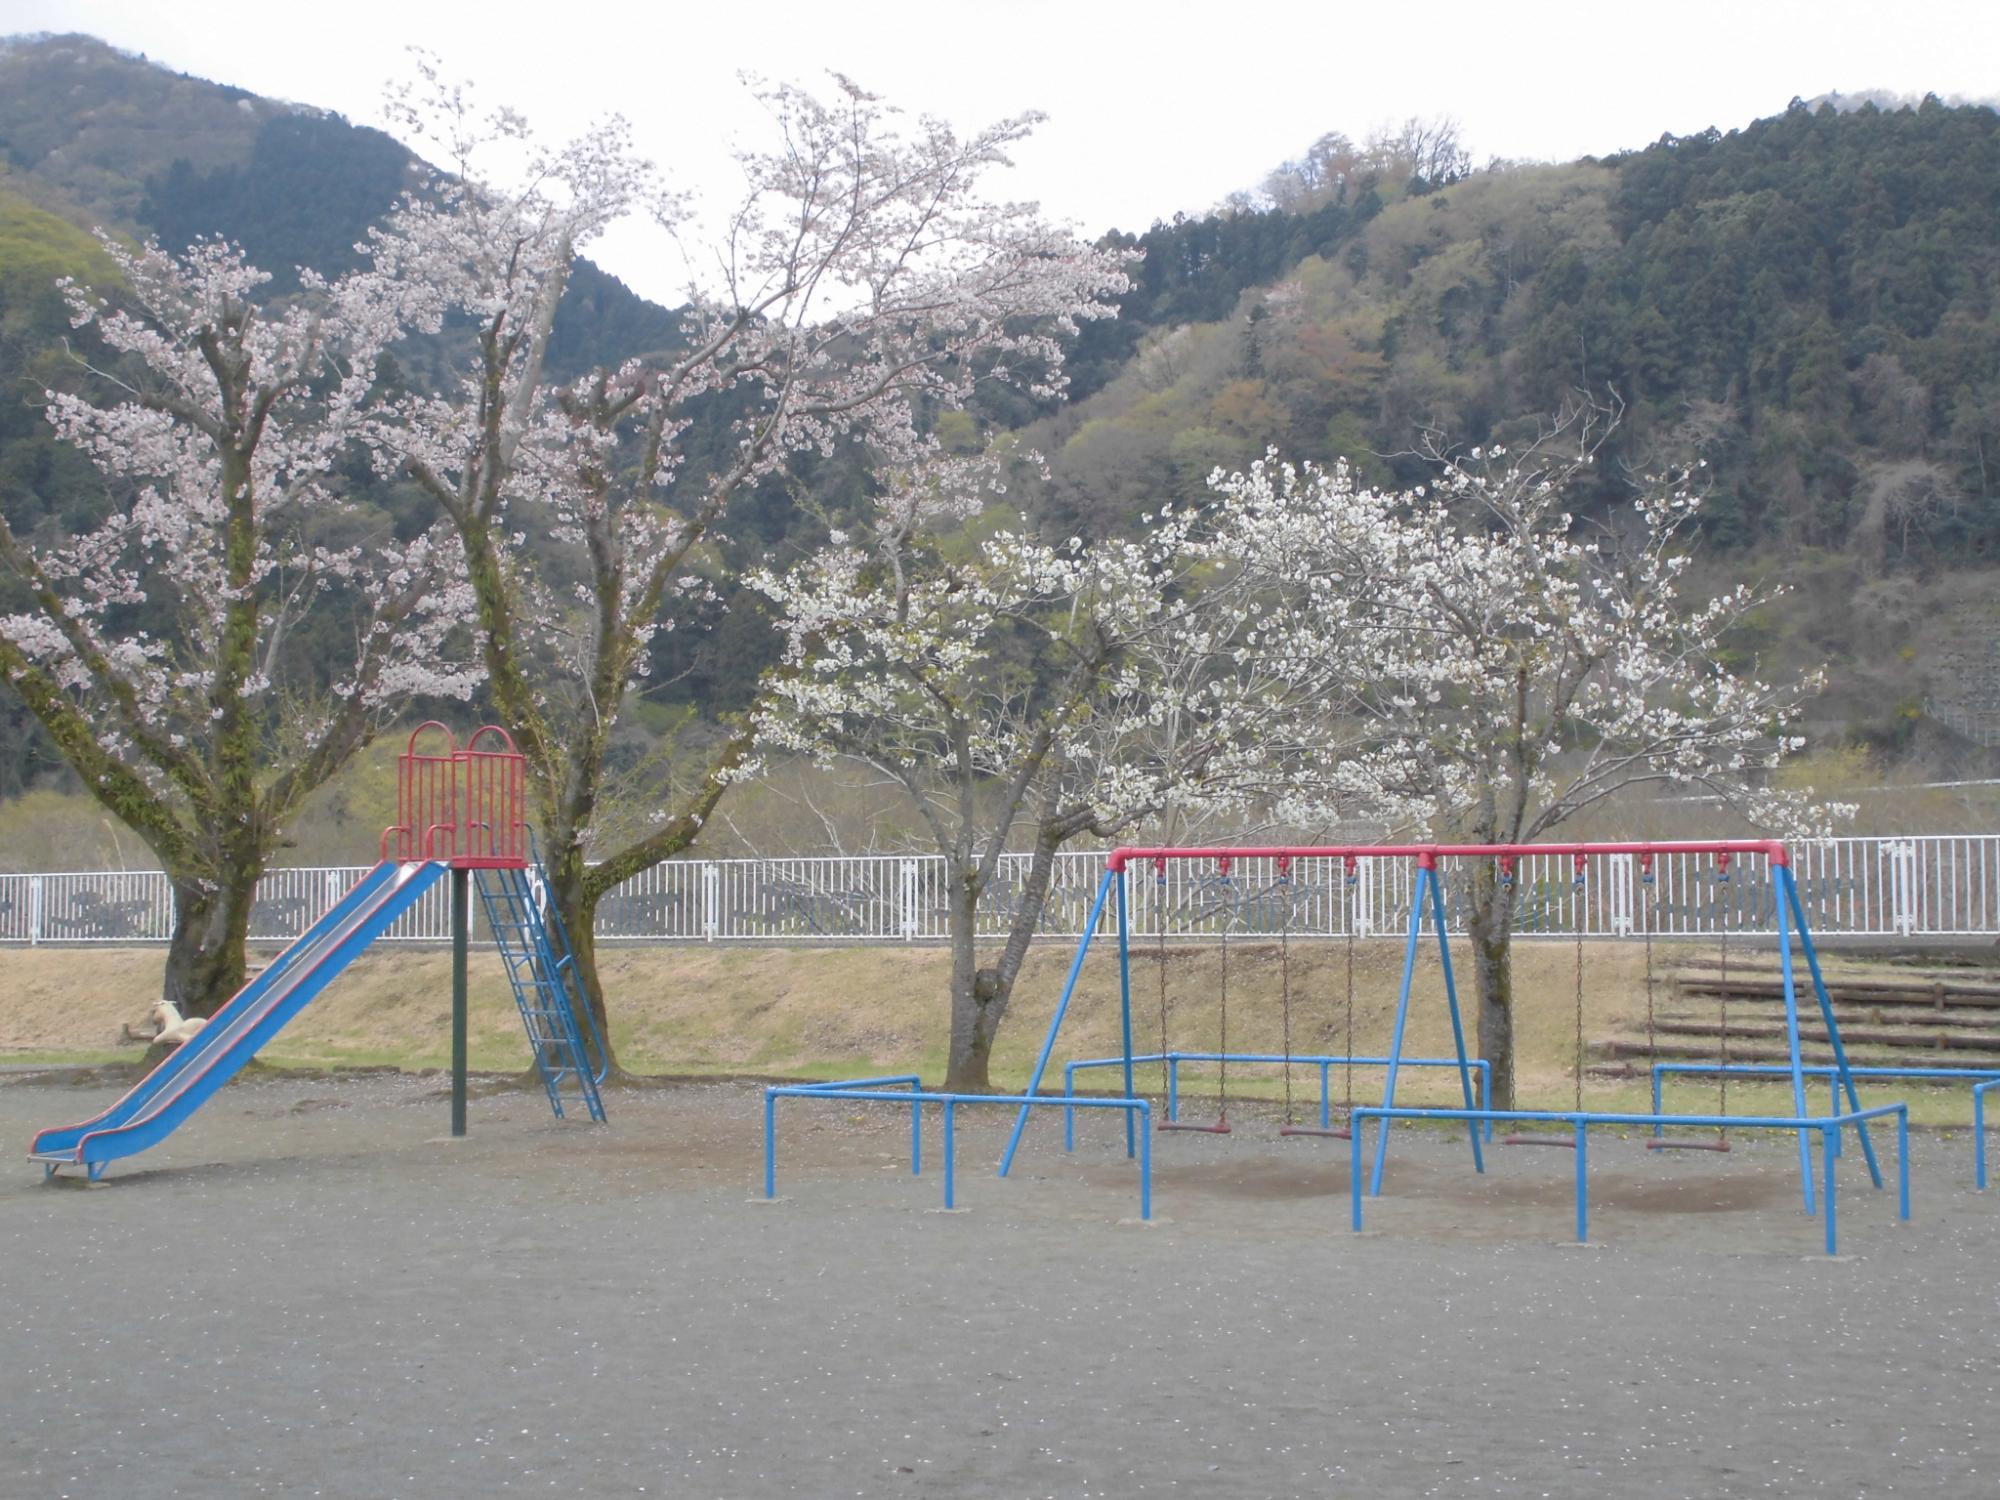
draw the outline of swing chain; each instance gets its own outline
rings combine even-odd
[[[1286,889],[1281,930],[1281,1008],[1284,1057],[1284,1122],[1287,1127],[1295,1124],[1292,1083],[1292,1061],[1291,991],[1289,977],[1289,929],[1293,911],[1291,892]],[[1291,856],[1282,854],[1277,857],[1276,884],[1289,888]]]
[[[1154,858],[1156,877],[1156,924],[1158,959],[1157,965],[1159,996],[1160,1046],[1162,1076],[1161,1091],[1163,1101],[1169,1093],[1168,1075],[1172,1065],[1169,1059],[1170,1036],[1168,1002],[1166,940],[1169,916],[1168,881],[1165,857]]]
[[[1346,1058],[1344,1088],[1345,1124],[1351,1131],[1354,1102],[1354,1054],[1355,934],[1358,907],[1362,896],[1358,886],[1358,860],[1351,854],[1346,857],[1348,900],[1345,926],[1346,930],[1345,1028],[1342,1043]]]
[[[1644,888],[1654,886],[1653,853],[1645,850],[1639,856],[1641,894],[1638,904],[1644,948],[1647,1031],[1647,1060],[1649,1069],[1657,1060],[1655,1007],[1656,987],[1653,954],[1653,929],[1657,913],[1649,909]],[[1658,898],[1656,890],[1651,898],[1656,905]]]
[[[1586,856],[1579,854],[1574,857],[1573,889],[1578,892],[1577,910],[1572,913],[1575,941],[1574,979],[1575,1005],[1573,1089],[1574,1109],[1582,1112],[1582,1078],[1585,1058],[1584,1027],[1583,943],[1584,914],[1581,908],[1585,886]]]
[[[1718,990],[1719,994],[1720,1063],[1718,1115],[1726,1119],[1730,1056],[1728,965],[1728,949],[1729,927],[1726,908],[1721,917]],[[1730,854],[1724,850],[1716,855],[1716,882],[1722,885],[1730,882]],[[1727,1146],[1727,1127],[1718,1125],[1718,1143]]]
[[[1232,874],[1233,858],[1224,854],[1216,860],[1221,885],[1229,888],[1221,905],[1223,920],[1220,946],[1218,1078],[1218,1126],[1227,1126],[1227,1069],[1228,1055],[1227,1034],[1228,1012],[1228,951],[1229,929],[1235,914]]]

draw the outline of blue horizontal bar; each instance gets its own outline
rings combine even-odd
[[[1150,1102],[1142,1099],[1072,1097],[1060,1095],[1007,1095],[877,1091],[839,1086],[773,1086],[766,1089],[767,1097],[814,1097],[886,1102],[903,1104],[922,1103],[1033,1105],[1043,1107],[1114,1108],[1150,1113]]]
[[[1897,1118],[1898,1168],[1898,1218],[1907,1221],[1910,1216],[1908,1132],[1908,1107],[1899,1102],[1827,1117],[1795,1117],[1601,1114],[1585,1111],[1535,1111],[1395,1106],[1359,1106],[1351,1114],[1350,1223],[1357,1233],[1363,1228],[1363,1187],[1362,1150],[1367,1120],[1430,1119],[1459,1121],[1520,1120],[1568,1124],[1574,1132],[1575,1222],[1578,1243],[1587,1241],[1588,1212],[1587,1133],[1592,1124],[1685,1125],[1820,1131],[1825,1161],[1825,1249],[1830,1256],[1836,1252],[1835,1173],[1840,1129],[1868,1119],[1892,1116]]]
[[[815,1092],[833,1089],[867,1088],[895,1084],[907,1084],[913,1087],[921,1087],[921,1077],[916,1074],[906,1074],[844,1080],[832,1080],[822,1083],[811,1083],[793,1086],[786,1086]]]
[[[1398,1060],[1385,1056],[1353,1056],[1336,1054],[1171,1052],[1132,1055],[1131,1065],[1165,1064],[1170,1068],[1166,1116],[1170,1122],[1178,1118],[1178,1065],[1184,1062],[1238,1062],[1256,1064],[1282,1064],[1315,1067],[1320,1070],[1320,1128],[1331,1126],[1329,1073],[1336,1065],[1386,1067]],[[1065,1064],[1065,1090],[1073,1089],[1075,1072],[1093,1068],[1123,1067],[1127,1060],[1122,1056],[1074,1060]],[[1479,1095],[1482,1103],[1491,1103],[1492,1063],[1482,1058],[1467,1058],[1461,1066],[1480,1075]],[[1403,1057],[1400,1065],[1421,1068],[1460,1069],[1459,1058],[1419,1058]],[[1074,1149],[1073,1116],[1065,1116],[1065,1150]],[[1491,1141],[1493,1133],[1490,1121],[1484,1134]]]
[[[1008,1105],[1022,1109],[1024,1118],[1029,1107],[1115,1109],[1138,1115],[1145,1127],[1139,1138],[1140,1158],[1140,1219],[1151,1220],[1151,1103],[1143,1099],[1111,1098],[1087,1099],[1065,1096],[968,1094],[922,1091],[912,1074],[878,1080],[859,1080],[821,1084],[769,1086],[765,1091],[765,1198],[776,1197],[776,1103],[780,1098],[824,1099],[909,1105],[912,1112],[912,1172],[919,1175],[921,1155],[921,1106],[934,1103],[943,1106],[944,1205],[948,1211],[955,1206],[954,1112],[958,1105]],[[873,1083],[912,1085],[908,1090],[868,1087]]]
[[[1860,1078],[1945,1079],[1979,1079],[2000,1080],[2000,1067],[1980,1068],[1854,1066],[1847,1070],[1850,1076]],[[1653,1073],[1707,1076],[1730,1075],[1790,1077],[1792,1070],[1787,1064],[1718,1064],[1661,1062],[1652,1064]],[[1812,1076],[1837,1077],[1840,1070],[1835,1064],[1803,1065],[1800,1072]]]
[[[1589,1125],[1608,1124],[1762,1128],[1794,1130],[1848,1125],[1883,1116],[1906,1114],[1907,1106],[1897,1102],[1839,1115],[1794,1117],[1601,1113],[1586,1111],[1525,1111],[1406,1106],[1356,1106],[1353,1118],[1371,1118],[1520,1121]]]
[[[1173,1052],[1149,1054],[1134,1054],[1130,1061],[1135,1065],[1175,1061],[1204,1062],[1294,1063],[1299,1065],[1340,1064],[1350,1063],[1360,1066],[1386,1066],[1392,1060],[1385,1056],[1355,1056],[1295,1053],[1288,1057],[1282,1054],[1236,1053]],[[1077,1060],[1064,1065],[1071,1070],[1122,1066],[1125,1059],[1121,1057]],[[1459,1064],[1456,1058],[1419,1058],[1403,1057],[1401,1066],[1444,1067],[1458,1068]],[[1465,1066],[1470,1069],[1491,1068],[1485,1059],[1467,1059]]]

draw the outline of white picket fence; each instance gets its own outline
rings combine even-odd
[[[598,940],[618,943],[917,944],[942,942],[947,934],[942,862],[936,856],[882,856],[667,862],[618,887],[599,905]],[[1225,876],[1205,862],[1171,861],[1162,882],[1148,865],[1130,873],[1132,932],[1141,939],[1212,939],[1222,933],[1333,937],[1399,934],[1407,920],[1414,868],[1409,860],[1362,860],[1351,885],[1339,860],[1299,860],[1281,880],[1272,860],[1244,859]],[[1809,921],[1818,933],[1899,937],[2000,937],[2000,834],[1838,839],[1793,845],[1794,864]],[[1725,881],[1707,856],[1662,856],[1649,886],[1628,856],[1594,860],[1580,889],[1566,856],[1537,856],[1520,861],[1515,925],[1524,936],[1622,938],[1650,930],[1662,939],[1775,933],[1773,890],[1761,858],[1739,858]],[[160,871],[0,875],[0,943],[163,943],[173,927],[173,893]],[[279,868],[264,878],[250,928],[253,941],[281,943],[301,934],[361,879],[366,867]],[[1041,932],[1048,940],[1075,939],[1082,931],[1104,870],[1103,851],[1060,855]],[[389,931],[393,941],[449,941],[449,895],[441,883]],[[1020,897],[1028,856],[1009,856],[980,914],[985,934],[1002,935]],[[1460,860],[1447,867],[1448,924],[1456,930],[1467,865]]]

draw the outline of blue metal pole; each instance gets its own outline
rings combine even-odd
[[[911,1143],[912,1147],[911,1168],[913,1176],[921,1176],[921,1150],[922,1146],[921,1103],[913,1100],[911,1107],[912,1127]],[[911,1093],[915,1095],[921,1093],[921,1079],[911,1079]]]
[[[1910,1186],[1907,1106],[1898,1111],[1897,1122],[1899,1195],[1899,1218],[1907,1222],[1910,1217]]]
[[[775,1197],[775,1114],[776,1096],[768,1091],[765,1098],[765,1195],[767,1199]]]
[[[1410,1002],[1414,965],[1424,913],[1425,898],[1432,873],[1428,867],[1420,865],[1413,895],[1396,1019],[1388,1061],[1383,1102],[1384,1108],[1393,1106],[1395,1088]],[[1369,1189],[1370,1195],[1379,1195],[1385,1163],[1390,1122],[1384,1118],[1378,1124],[1378,1135]]]
[[[1973,1093],[1975,1144],[1975,1189],[1982,1191],[1987,1188],[1987,1154],[1985,1120],[1985,1087],[1975,1086]]]
[[[1178,1121],[1178,1082],[1179,1054],[1170,1052],[1167,1056],[1168,1074],[1168,1095],[1167,1118],[1169,1123]]]
[[[1152,1216],[1151,1203],[1152,1132],[1149,1103],[1137,1100],[1140,1115],[1139,1128],[1141,1215],[1142,1221],[1150,1221]]]
[[[1657,1116],[1662,1113],[1663,1094],[1662,1089],[1663,1077],[1661,1064],[1655,1061],[1651,1066],[1651,1103],[1652,1113]],[[1663,1138],[1664,1126],[1657,1123],[1653,1127],[1653,1138],[1658,1139]]]
[[[1789,936],[1787,903],[1781,899],[1776,903],[1778,942],[1781,958],[1783,996],[1785,1003],[1789,1062],[1796,1117],[1803,1118],[1807,1115],[1794,969]],[[1798,1142],[1805,1213],[1814,1213],[1813,1177],[1809,1132],[1802,1128],[1798,1134]],[[1773,866],[1773,879],[1782,883],[1783,866]]]
[[[1075,1109],[1072,1105],[1066,1105],[1063,1110],[1064,1120],[1064,1149],[1066,1153],[1074,1151]],[[1064,1097],[1075,1097],[1075,1082],[1076,1062],[1073,1060],[1065,1065],[1064,1076]]]
[[[1133,1071],[1133,1031],[1131,997],[1128,900],[1127,882],[1122,872],[1116,872],[1116,914],[1117,918],[1123,1053],[1123,1076],[1126,1099],[1135,1098]],[[1134,1153],[1135,1111],[1124,1111],[1128,1160]],[[1066,1111],[1067,1116],[1073,1120],[1073,1111]]]
[[[1025,1093],[1031,1098],[1037,1094],[1078,980],[1111,887],[1118,874],[1107,869],[1098,891],[1073,960],[1057,1007]],[[1025,1103],[1020,1109],[997,1174],[1003,1178],[1008,1174],[1033,1107]]]
[[[1581,1119],[1574,1123],[1575,1138],[1576,1206],[1577,1243],[1587,1243],[1588,1214],[1587,1193],[1587,1127]]]
[[[1832,1008],[1810,929],[1806,921],[1795,878],[1788,865],[1778,870],[1785,900],[1779,905],[1789,906],[1796,920],[1799,936],[1813,982],[1816,998],[1835,1058],[1836,1077],[1845,1088],[1851,1110],[1858,1112],[1861,1108],[1854,1077]],[[1880,1187],[1883,1181],[1866,1122],[1858,1122],[1855,1126],[1874,1185]],[[1789,959],[1789,943],[1784,949]]]
[[[944,1161],[944,1207],[949,1210],[955,1207],[954,1102],[948,1099],[943,1103],[942,1149]]]
[[[1351,1228],[1357,1233],[1361,1231],[1363,1222],[1362,1165],[1362,1144],[1365,1127],[1362,1122],[1350,1118],[1348,1125],[1350,1136],[1351,1164],[1350,1181],[1351,1211]]]
[[[1323,1061],[1319,1064],[1320,1080],[1319,1128],[1323,1130],[1330,1129],[1330,1063]],[[1353,1045],[1350,1037],[1348,1045]]]
[[[1838,1127],[1828,1126],[1821,1130],[1825,1177],[1824,1200],[1826,1254],[1836,1255],[1836,1180],[1835,1171],[1837,1156],[1833,1139]]]
[[[1431,882],[1431,897],[1434,926],[1437,932],[1444,984],[1455,1046],[1464,1104],[1467,1109],[1476,1108],[1450,956],[1441,880],[1434,877]],[[1468,1119],[1467,1124],[1476,1172],[1484,1174],[1479,1122]]]

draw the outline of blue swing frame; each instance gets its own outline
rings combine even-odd
[[[1127,869],[1134,860],[1276,858],[1415,858],[1417,866],[1406,935],[1394,1030],[1380,1104],[1355,1110],[1354,1161],[1360,1166],[1362,1124],[1379,1120],[1367,1185],[1368,1197],[1381,1194],[1391,1125],[1397,1119],[1463,1120],[1476,1172],[1485,1171],[1480,1126],[1501,1123],[1567,1122],[1577,1133],[1580,1241],[1586,1226],[1583,1194],[1584,1136],[1589,1125],[1637,1126],[1700,1125],[1790,1131],[1797,1134],[1803,1207],[1808,1216],[1819,1211],[1811,1144],[1816,1133],[1824,1144],[1829,1210],[1833,1160],[1840,1154],[1842,1133],[1852,1126],[1875,1187],[1885,1186],[1868,1121],[1892,1115],[1898,1120],[1900,1217],[1908,1219],[1907,1112],[1899,1104],[1862,1108],[1785,845],[1775,840],[1585,844],[1118,849],[1110,857],[998,1168],[1002,1178],[1010,1172],[1107,903],[1115,892],[1122,1050],[1118,1059],[1088,1061],[1122,1068],[1123,1099],[1135,1100],[1133,1033]],[[1497,1110],[1474,1101],[1474,1060],[1468,1056],[1448,940],[1440,860],[1448,858],[1512,858],[1532,854],[1569,854],[1576,858],[1580,878],[1591,860],[1608,855],[1705,854],[1719,856],[1758,855],[1767,858],[1776,900],[1779,944],[1794,1114],[1736,1117],[1572,1111]],[[1427,921],[1436,941],[1452,1032],[1455,1066],[1461,1083],[1462,1107],[1448,1110],[1396,1104],[1403,1054],[1416,958]],[[1805,958],[1813,992],[1834,1053],[1833,1084],[1848,1102],[1846,1111],[1815,1117],[1808,1106],[1799,1031],[1798,979],[1793,956],[1794,933]],[[1126,1113],[1126,1155],[1137,1155],[1137,1120]],[[1834,1252],[1832,1213],[1827,1214],[1827,1251]],[[1359,1204],[1361,1186],[1358,1171],[1352,1189]]]

